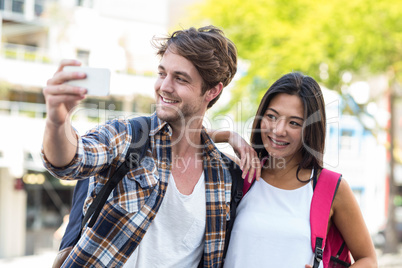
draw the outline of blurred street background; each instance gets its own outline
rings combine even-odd
[[[42,90],[55,71],[61,59],[72,58],[80,60],[84,66],[109,68],[111,72],[110,96],[104,97],[88,96],[74,114],[74,125],[81,134],[97,124],[116,118],[153,113],[153,85],[156,78],[158,61],[151,43],[153,36],[161,37],[178,29],[212,24],[221,28],[237,46],[239,55],[238,71],[234,80],[208,114],[205,123],[206,127],[235,130],[248,140],[250,136],[252,121],[261,98],[270,85],[282,75],[292,71],[299,71],[316,79],[323,89],[327,115],[327,143],[324,157],[325,167],[343,174],[356,196],[378,253],[380,267],[402,267],[402,36],[402,0],[342,0],[332,1],[296,0],[283,1],[275,0],[147,0],[0,0],[0,123],[2,127],[0,134],[0,267],[50,267],[57,251],[69,213],[74,183],[57,180],[44,170],[40,157],[46,110]],[[233,153],[228,145],[220,145],[221,150]]]

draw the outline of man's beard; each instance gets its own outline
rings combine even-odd
[[[174,107],[169,107],[157,106],[156,109],[156,115],[162,120],[168,123],[175,123],[182,122],[183,125],[186,121],[186,119],[188,119],[192,117],[197,114],[198,111],[197,108],[187,104],[188,105],[184,105],[181,109]]]

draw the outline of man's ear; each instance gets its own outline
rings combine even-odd
[[[218,84],[207,91],[205,95],[205,100],[208,102],[212,101],[214,99],[219,95],[223,88],[223,86],[222,82],[219,82]]]

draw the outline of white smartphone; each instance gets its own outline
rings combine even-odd
[[[94,96],[106,96],[109,94],[110,84],[110,70],[105,68],[82,67],[80,66],[65,66],[63,70],[69,72],[81,72],[86,73],[86,79],[72,80],[65,83],[67,84],[82,87],[87,89],[87,94]]]

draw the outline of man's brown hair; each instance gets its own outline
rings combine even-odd
[[[162,58],[167,49],[187,59],[195,66],[203,80],[202,93],[203,94],[221,82],[225,88],[232,80],[237,70],[237,51],[233,42],[224,36],[223,30],[211,25],[196,29],[192,27],[188,29],[175,31],[174,33],[166,38],[154,38],[153,43],[158,50],[157,54]],[[208,104],[208,108],[212,107],[219,98],[222,92]]]

